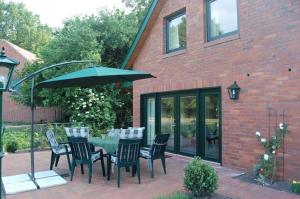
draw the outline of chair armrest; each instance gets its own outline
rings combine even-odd
[[[163,143],[155,143],[155,145],[160,146],[167,145],[167,142]]]
[[[101,156],[105,156],[108,155],[103,153],[103,149],[99,149],[94,152],[90,152],[93,154],[101,153],[100,154]]]
[[[69,143],[67,142],[60,142],[62,143],[57,143],[60,144],[65,145],[69,145]]]
[[[69,151],[70,148],[68,146],[70,145],[66,144],[63,144],[64,147],[67,155],[69,155],[69,152],[71,155],[71,150]]]
[[[152,148],[146,147],[141,147],[141,150],[150,151],[151,149]]]

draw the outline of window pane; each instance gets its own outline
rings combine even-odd
[[[174,110],[175,110],[174,103],[174,98],[172,97],[163,97],[165,98],[161,98],[161,132],[162,134],[166,134],[169,133],[170,135],[167,148],[170,150],[174,150],[174,140],[175,124],[176,126],[175,122],[174,117],[175,119]]]
[[[209,21],[210,25],[210,38],[212,38],[220,36],[223,34],[229,33],[238,30],[237,8],[237,0],[215,0],[210,3],[210,17]]]
[[[205,97],[205,135],[206,139],[205,150],[205,157],[210,158],[217,160],[219,160],[219,119],[218,100],[218,96],[216,95],[208,95],[206,96]]]
[[[147,101],[147,144],[150,145],[151,145],[155,137],[155,98],[149,98]]]
[[[185,14],[173,19],[168,21],[168,48],[167,50],[169,51],[181,48],[184,48],[186,45],[186,16]]]
[[[181,97],[180,100],[180,151],[186,153],[192,154],[196,154],[196,110],[197,112],[196,103],[196,96],[188,96],[186,97]]]

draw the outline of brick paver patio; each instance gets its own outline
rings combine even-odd
[[[137,183],[137,179],[130,177],[128,173],[122,170],[121,188],[117,188],[115,177],[112,177],[111,181],[107,181],[103,176],[102,178],[100,163],[95,163],[92,184],[88,184],[87,180],[87,172],[82,176],[79,168],[75,172],[75,176],[71,183],[67,177],[68,184],[61,186],[29,192],[6,196],[9,199],[65,199],[69,198],[76,199],[90,199],[105,198],[116,199],[121,198],[126,199],[128,198],[147,199],[162,195],[168,195],[179,190],[183,190],[183,171],[184,165],[191,159],[175,156],[167,159],[167,168],[168,174],[164,176],[160,161],[155,163],[155,178],[151,180],[147,166],[146,161],[142,160],[141,176],[142,182],[141,186]],[[240,172],[214,165],[219,174],[219,182],[220,186],[217,193],[236,199],[287,199],[300,198],[296,195],[252,184],[245,183],[232,178]],[[6,156],[3,160],[3,176],[14,175],[24,173],[30,171],[30,158],[29,153],[21,153],[19,154],[13,154]],[[41,171],[49,169],[50,151],[35,152],[36,171]],[[65,173],[67,166],[65,158],[61,158],[58,168],[54,169],[59,173]]]

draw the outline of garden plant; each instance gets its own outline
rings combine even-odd
[[[184,186],[188,192],[191,197],[196,198],[209,196],[217,190],[218,186],[218,176],[216,170],[212,167],[206,163],[202,161],[203,160],[199,157],[195,157],[192,162],[191,162],[185,167]]]
[[[260,142],[264,148],[265,150],[264,154],[261,157],[259,161],[254,167],[254,175],[258,181],[264,185],[266,184],[273,183],[276,176],[277,167],[277,161],[276,156],[278,152],[278,151],[282,146],[283,140],[285,136],[288,132],[288,125],[285,123],[280,123],[278,127],[275,129],[275,133],[269,138],[264,138],[261,133],[257,131],[256,133],[256,137]]]

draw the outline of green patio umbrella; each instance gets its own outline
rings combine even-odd
[[[53,88],[76,87],[93,87],[97,85],[101,85],[110,83],[125,82],[131,82],[137,80],[155,77],[149,73],[133,70],[129,70],[112,68],[100,66],[94,66],[88,68],[77,71],[60,76],[41,82],[36,86],[39,88]]]
[[[38,85],[34,86],[34,80],[32,84],[31,94],[32,104],[34,104],[34,96],[33,98],[35,88],[55,88],[76,87],[94,87],[98,85],[108,84],[113,83],[129,82],[129,83],[133,81],[138,80],[149,78],[156,78],[149,73],[133,70],[128,70],[112,68],[100,66],[95,66],[77,71],[60,76],[44,81],[40,82]],[[34,151],[32,146],[31,155],[31,169],[32,179],[35,179],[34,175],[35,171],[34,162]],[[34,121],[34,110],[32,107],[32,121]],[[32,132],[31,142],[33,143],[33,134]]]

